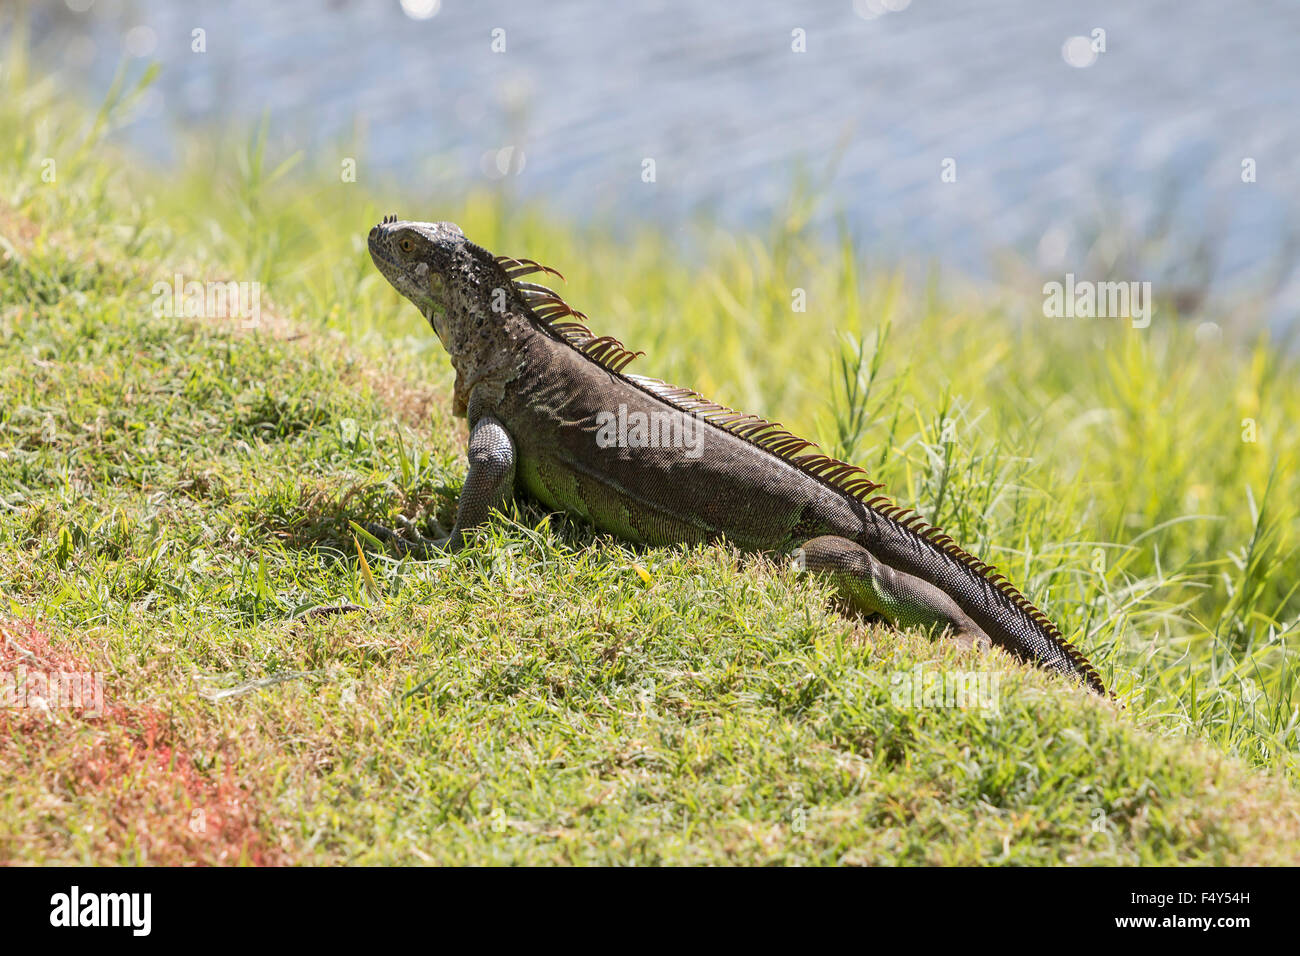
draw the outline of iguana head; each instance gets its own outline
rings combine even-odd
[[[519,346],[536,317],[530,310],[523,292],[498,258],[468,240],[455,223],[403,221],[392,215],[370,230],[368,244],[374,264],[396,290],[412,302],[434,329],[457,371],[457,393],[452,407],[463,415],[469,390],[479,385],[503,390],[519,358]],[[516,260],[509,260],[518,268],[534,268]]]
[[[473,259],[467,248],[471,245],[455,223],[400,221],[394,217],[387,217],[369,231],[368,246],[372,259],[379,270],[396,290],[412,302],[432,325],[444,344],[448,345],[446,315],[454,306],[452,285],[473,280]]]

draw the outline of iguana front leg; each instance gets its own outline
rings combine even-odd
[[[796,552],[806,569],[825,574],[835,583],[841,595],[859,612],[881,614],[899,627],[919,626],[947,630],[963,647],[978,646],[986,649],[991,643],[989,637],[945,592],[919,578],[897,570],[881,562],[865,548],[853,541],[839,536],[821,536],[808,541]]]
[[[459,500],[455,525],[449,534],[436,538],[419,537],[414,541],[403,537],[393,530],[376,525],[367,525],[367,531],[405,553],[428,554],[432,551],[445,548],[454,552],[464,546],[466,534],[484,522],[492,510],[500,507],[512,497],[516,462],[514,443],[503,425],[496,418],[486,415],[477,420],[471,430],[468,453],[469,469]],[[409,521],[403,521],[406,531],[415,532]]]

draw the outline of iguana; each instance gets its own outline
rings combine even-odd
[[[727,540],[746,551],[793,555],[808,570],[826,575],[852,608],[903,625],[948,631],[964,644],[998,645],[1020,658],[1060,672],[1104,695],[1100,675],[1047,618],[996,570],[962,549],[952,538],[883,495],[862,469],[829,457],[777,424],[709,401],[694,391],[624,371],[637,355],[611,337],[595,335],[555,291],[524,276],[559,273],[530,259],[494,255],[472,242],[454,223],[402,221],[391,215],[369,231],[368,246],[376,267],[428,320],[456,368],[452,410],[469,421],[469,467],[451,533],[425,539],[403,518],[405,535],[375,524],[368,528],[378,539],[402,549],[461,548],[468,534],[517,493],[632,542],[653,545]]]

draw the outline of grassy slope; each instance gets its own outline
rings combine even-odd
[[[0,391],[6,507],[0,520],[3,585],[19,615],[41,619],[59,647],[110,674],[109,699],[165,713],[176,750],[214,779],[231,772],[267,846],[285,860],[361,862],[438,861],[1130,862],[1295,860],[1300,839],[1295,792],[1205,747],[1161,737],[1115,709],[1044,675],[840,619],[802,579],[718,549],[633,551],[531,511],[460,556],[418,565],[370,555],[371,591],[345,524],[430,502],[452,507],[461,438],[443,394],[396,385],[329,335],[289,341],[278,322],[255,334],[204,320],[157,320],[138,307],[136,267],[39,239],[4,264]],[[90,732],[65,715],[61,723],[28,727],[29,759],[4,762],[0,858],[43,861],[175,858],[164,839],[128,838],[112,825],[120,801],[112,787],[78,787],[51,773],[67,735]],[[998,669],[1002,712],[894,706],[890,674],[920,664],[938,670]],[[368,606],[347,616],[294,617],[306,608],[345,600]],[[214,692],[296,672],[305,676],[211,700]],[[185,820],[196,803],[171,802]],[[138,818],[162,825],[146,804]]]
[[[391,203],[406,215],[454,218],[488,247],[540,257],[571,274],[571,297],[604,330],[651,352],[638,366],[791,425],[871,468],[898,494],[1004,568],[1074,636],[1130,705],[1124,714],[1035,672],[840,619],[806,580],[718,549],[638,551],[528,509],[456,559],[417,564],[358,557],[346,522],[451,508],[463,470],[461,427],[448,418],[447,370],[433,339],[368,266],[359,242],[382,190],[338,182],[329,156],[267,174],[260,143],[193,153],[191,182],[144,177],[97,139],[114,114],[91,126],[11,50],[0,75],[0,395],[0,590],[11,602],[0,661],[80,662],[108,673],[111,712],[99,722],[0,712],[0,860],[626,860],[1252,862],[1298,859],[1295,547],[1300,376],[1263,341],[1199,347],[1190,328],[1160,319],[1144,333],[1103,322],[1048,322],[1021,304],[908,293],[845,247],[831,250],[801,235],[799,203],[761,240],[705,230],[706,260],[688,264],[666,236],[640,231],[619,242],[550,224],[539,211],[476,195],[439,209]],[[252,333],[227,320],[155,319],[151,285],[180,269],[187,278],[258,280],[283,309]],[[931,671],[991,671],[1000,677],[1001,712],[895,706],[891,678],[922,663]],[[825,405],[836,333],[864,336],[881,367],[851,370],[871,392]],[[346,616],[301,616],[308,608],[344,600],[368,608]],[[42,158],[58,158],[58,182],[41,182]],[[205,807],[209,826],[200,840],[186,824]],[[790,312],[793,287],[808,291],[808,312]],[[1245,417],[1258,421],[1259,442],[1240,440]]]

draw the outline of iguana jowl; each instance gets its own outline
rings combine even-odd
[[[746,550],[774,553],[799,551],[807,569],[828,575],[855,609],[884,616],[898,625],[947,629],[964,642],[997,644],[1023,659],[1063,672],[1104,694],[1101,677],[1050,621],[993,568],[959,548],[950,537],[884,497],[863,470],[828,457],[774,423],[720,406],[691,391],[623,371],[635,355],[611,337],[594,335],[556,292],[522,277],[555,271],[530,260],[494,255],[474,244],[453,224],[386,219],[369,233],[369,250],[378,269],[430,322],[457,370],[453,409],[470,423],[469,468],[451,534],[439,539],[417,538],[417,545],[460,548],[467,533],[518,492],[633,542],[662,545],[725,539]],[[605,439],[613,415],[693,438],[693,443],[648,440],[645,434],[612,443]],[[413,544],[388,529],[372,526],[372,532],[407,549]]]

